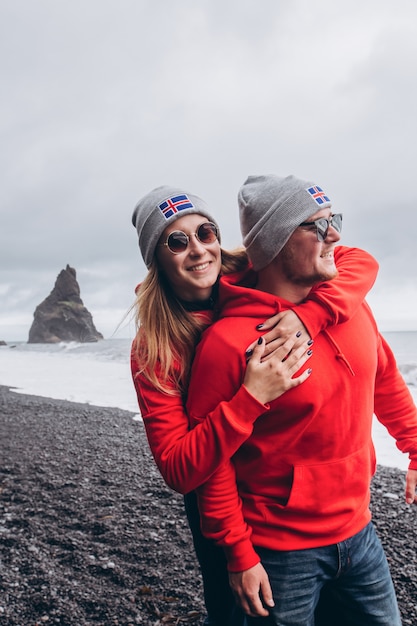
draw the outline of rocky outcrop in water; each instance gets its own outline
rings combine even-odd
[[[76,270],[68,265],[58,275],[54,288],[46,299],[36,307],[34,314],[34,320],[30,329],[28,343],[53,343],[73,341],[84,343],[97,341],[103,339],[103,335],[95,328],[91,314],[84,305],[80,295],[80,288],[76,279]]]

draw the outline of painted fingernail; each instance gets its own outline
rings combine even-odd
[[[307,371],[308,375],[310,375],[312,371],[312,370],[310,367]]]
[[[297,338],[301,336],[302,335],[302,331],[299,330],[296,334],[296,336]]]
[[[253,349],[248,349],[245,353],[245,355],[246,357],[250,357],[253,353]]]
[[[261,338],[260,336],[257,343],[259,344],[257,345],[261,345],[263,340],[262,336]]]
[[[314,350],[310,349],[307,351],[307,355],[310,355],[308,356],[312,355],[313,351]]]
[[[311,338],[307,343],[307,345],[312,345],[314,342],[313,338],[312,340]]]
[[[257,330],[261,330],[264,326],[264,325],[262,322],[260,325],[259,323],[256,327]]]

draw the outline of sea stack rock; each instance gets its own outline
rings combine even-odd
[[[48,297],[36,307],[34,314],[34,320],[30,329],[28,343],[53,343],[74,341],[83,343],[99,341],[104,336],[96,330],[90,312],[86,309],[80,296],[80,289],[76,277],[76,270],[68,265],[65,270],[60,271],[53,289]]]

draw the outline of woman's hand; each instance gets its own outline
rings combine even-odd
[[[305,364],[312,354],[311,339],[294,349],[294,340],[288,340],[270,354],[268,358],[264,360],[265,344],[264,338],[260,337],[253,350],[252,354],[248,360],[243,383],[250,393],[261,403],[266,404],[277,398],[288,390],[301,384],[308,378],[311,372],[310,368],[306,369],[298,377],[292,377]]]
[[[294,311],[290,309],[278,314],[270,318],[256,328],[262,331],[269,331],[263,335],[266,345],[265,351],[263,357],[264,361],[272,353],[289,339],[294,339],[294,344],[293,349],[297,348],[303,344],[311,338],[306,328]],[[248,348],[246,353],[249,357],[256,344],[256,339]]]

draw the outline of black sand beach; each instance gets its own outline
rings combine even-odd
[[[18,394],[0,386],[0,625],[15,626],[40,626],[44,624],[67,626],[112,625],[200,624],[204,613],[201,582],[183,509],[182,497],[165,486],[156,469],[149,451],[142,424],[133,420],[129,412]],[[404,472],[380,466],[372,486],[372,503],[374,521],[387,553],[398,596],[404,624],[417,626],[417,507],[409,507],[403,503]]]

